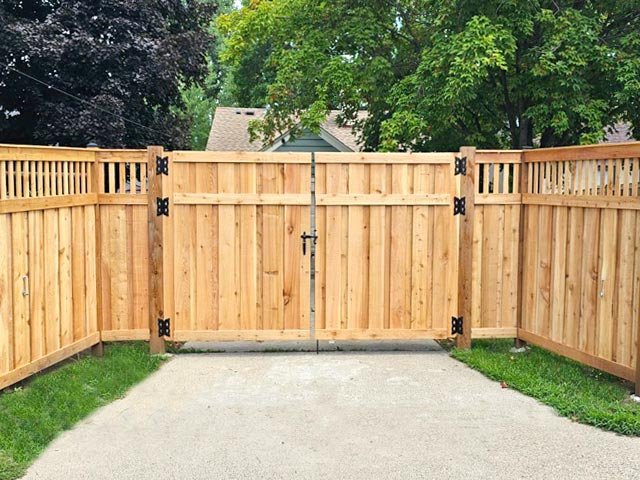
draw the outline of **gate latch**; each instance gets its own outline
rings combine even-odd
[[[313,239],[313,244],[316,245],[318,236],[317,235],[317,231],[314,231],[313,235],[305,233],[307,232],[305,231],[300,237],[302,240],[302,247],[303,255],[306,255],[306,248],[307,240],[309,239]]]

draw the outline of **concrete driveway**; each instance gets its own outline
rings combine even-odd
[[[327,479],[399,479],[435,478],[640,479],[640,439],[622,437],[568,421],[534,400],[500,386],[449,357],[434,344],[425,342],[407,352],[255,353],[178,355],[124,398],[105,407],[55,441],[28,471],[26,479]]]

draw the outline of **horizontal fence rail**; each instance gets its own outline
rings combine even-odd
[[[177,341],[295,338],[445,338],[451,336],[451,317],[464,316],[464,336],[518,338],[640,384],[640,143],[509,151],[464,149],[454,153],[332,153],[312,154],[261,152],[164,152],[157,146],[142,151],[0,145],[0,389],[102,341],[151,340],[159,349],[163,337]],[[309,252],[302,253],[300,234],[311,233],[311,202],[316,212],[315,318],[311,319]],[[454,200],[465,197],[467,215],[453,215]],[[461,157],[467,158],[468,175],[455,175]],[[158,200],[166,198],[169,216],[158,215]],[[166,158],[168,175],[157,169],[156,157]],[[158,319],[171,320],[170,331],[159,330]],[[315,193],[312,200],[310,178],[313,162],[315,170]]]

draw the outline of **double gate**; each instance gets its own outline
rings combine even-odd
[[[454,175],[455,153],[398,154],[360,153],[181,152],[149,151],[169,164],[163,176],[162,160],[150,181],[150,193],[158,196],[156,219],[151,225],[151,237],[156,236],[162,252],[152,256],[152,274],[162,276],[156,283],[157,309],[160,313],[159,334],[177,340],[370,339],[444,338],[451,335],[451,321],[458,313],[458,265],[459,217],[454,215],[454,199],[459,183]]]

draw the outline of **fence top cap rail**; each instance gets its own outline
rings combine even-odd
[[[146,152],[146,149],[126,149],[108,148],[86,147],[53,146],[47,145],[37,145],[15,144],[10,144],[0,143],[0,148],[5,149],[41,149],[57,151],[69,150],[87,152],[85,151],[110,152]]]
[[[86,148],[86,150],[92,150],[98,152],[112,152],[117,153],[121,152],[126,153],[146,153],[148,149],[127,149],[105,148]]]
[[[504,164],[509,163],[514,164],[518,164],[522,162],[522,150],[477,150],[475,160],[477,164],[481,164],[500,163]]]
[[[550,147],[544,148],[523,150],[527,153],[539,151],[566,151],[587,149],[604,148],[610,148],[632,146],[640,147],[640,141],[632,141],[630,142],[608,143],[604,143],[585,145],[576,145],[556,147]]]
[[[315,159],[316,163],[345,163],[376,164],[446,164],[451,163],[459,152],[375,152],[320,152],[315,154]]]
[[[80,147],[53,146],[47,145],[36,145],[14,144],[8,144],[0,143],[0,148],[5,149],[47,149],[60,151],[61,150],[66,150],[85,151],[89,150],[88,148]],[[96,150],[95,148],[90,150]]]
[[[558,147],[524,150],[523,155],[525,162],[562,161],[579,160],[597,160],[604,159],[635,158],[640,157],[640,141],[635,142],[611,143],[577,146]]]
[[[146,149],[108,149],[90,148],[28,145],[0,144],[0,161],[30,161],[53,162],[73,162],[92,163],[97,159],[104,161],[132,161],[143,158],[146,162]]]
[[[295,163],[301,164],[311,163],[312,152],[264,152],[242,151],[173,151],[173,162],[198,163]],[[410,153],[394,152],[389,153],[381,152],[315,152],[315,163],[396,163],[400,164],[411,163],[419,164],[420,163],[447,164],[452,162],[457,152]]]
[[[282,163],[311,164],[311,152],[267,152],[245,151],[172,151],[173,161],[177,163]]]
[[[504,149],[480,149],[475,151],[478,154],[519,154],[523,152],[523,150],[519,149],[512,149],[508,150]]]

